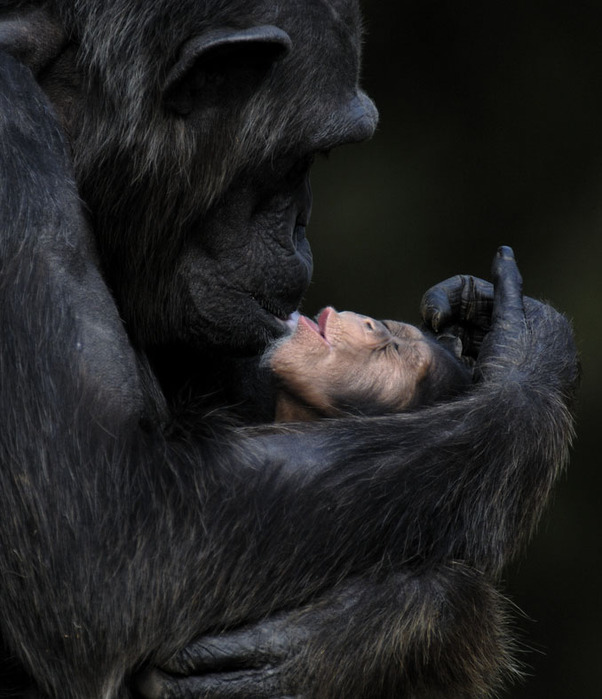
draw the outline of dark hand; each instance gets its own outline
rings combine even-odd
[[[164,667],[150,669],[136,678],[136,687],[140,696],[146,699],[189,699],[196,697],[207,699],[303,699],[291,686],[287,686],[287,661],[307,642],[308,630],[294,620],[295,613],[278,615],[267,620],[226,634],[202,637],[182,650]]]
[[[426,327],[437,335],[446,334],[461,338],[463,346],[463,355],[476,360],[477,376],[501,371],[507,377],[508,370],[513,369],[520,371],[522,362],[529,364],[529,354],[540,356],[541,380],[550,387],[554,378],[558,379],[558,387],[570,405],[573,400],[579,381],[579,362],[571,326],[565,317],[546,304],[522,295],[522,280],[511,248],[502,245],[498,250],[493,262],[492,270],[493,284],[470,276],[460,275],[449,279],[429,289],[422,299],[421,310]],[[528,342],[520,342],[521,335],[528,337]]]
[[[514,254],[510,247],[504,246],[499,248],[494,259],[492,272],[494,284],[468,275],[458,275],[444,281],[428,290],[423,297],[421,304],[421,312],[427,328],[437,334],[450,335],[461,338],[464,356],[474,359],[479,355],[484,340],[493,326],[501,330],[508,329],[525,318],[522,297],[522,280],[514,259]]]

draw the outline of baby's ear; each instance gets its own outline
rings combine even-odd
[[[460,338],[454,335],[450,334],[442,334],[436,336],[437,343],[439,343],[450,352],[458,359],[462,358],[463,347],[462,342]]]
[[[398,344],[400,358],[408,387],[415,386],[422,383],[430,374],[436,361],[436,351],[431,342],[419,341],[411,341],[401,342]]]

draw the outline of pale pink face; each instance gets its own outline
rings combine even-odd
[[[394,411],[407,407],[413,401],[418,384],[427,375],[433,359],[432,347],[420,330],[408,324],[390,321],[379,321],[350,311],[338,312],[329,306],[318,315],[317,323],[302,315],[292,334],[276,346],[270,357],[270,365],[288,391],[309,404],[331,414],[336,412],[335,406],[343,404],[354,405],[354,397],[370,397],[386,409]]]

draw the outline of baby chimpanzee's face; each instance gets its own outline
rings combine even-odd
[[[316,323],[302,315],[295,330],[272,350],[269,363],[287,391],[324,414],[331,415],[346,411],[366,413],[396,412],[410,406],[419,400],[419,386],[428,375],[438,352],[431,341],[415,326],[393,321],[380,321],[352,312],[337,312],[330,307],[320,312]]]

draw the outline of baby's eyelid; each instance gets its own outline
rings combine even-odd
[[[397,343],[389,341],[381,343],[373,349],[374,352],[381,353],[391,351],[399,352],[399,347]]]

